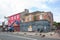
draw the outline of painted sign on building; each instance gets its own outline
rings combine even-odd
[[[14,14],[16,15],[9,16],[8,25],[9,27],[15,20],[20,21],[20,14]]]
[[[32,26],[29,26],[28,29],[28,31],[32,31]]]

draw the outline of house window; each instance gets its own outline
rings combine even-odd
[[[15,21],[16,20],[16,16],[14,16]]]
[[[17,19],[21,18],[20,17],[20,15],[17,15]]]
[[[40,15],[40,19],[43,19],[43,17],[44,16]]]
[[[13,17],[11,17],[11,20],[13,20]]]
[[[27,22],[28,21],[28,17],[26,17],[25,21]]]
[[[31,22],[32,17],[33,16],[29,15],[29,19]]]

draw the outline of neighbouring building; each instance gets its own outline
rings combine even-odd
[[[3,26],[1,24],[0,26],[0,32],[4,31],[3,30]]]
[[[20,23],[19,25],[20,21],[20,14],[14,14],[14,15],[7,17],[9,18],[8,23],[9,28],[10,27],[14,26],[15,31],[20,31]]]

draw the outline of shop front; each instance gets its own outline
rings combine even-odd
[[[42,32],[40,31],[45,32],[49,32],[50,31],[50,27],[51,27],[49,22],[45,20],[40,20],[42,21],[36,21],[32,22],[22,23],[20,25],[20,31],[29,31],[36,32],[34,31]]]

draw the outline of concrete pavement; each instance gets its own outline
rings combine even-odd
[[[14,35],[6,33],[1,33],[0,35],[0,39],[3,40],[38,40],[36,39],[27,37],[21,36]]]
[[[13,32],[13,34],[17,34],[24,35],[36,36],[40,36],[41,38],[44,34],[45,36],[45,38],[53,38],[60,39],[59,34],[54,32],[43,33],[33,32]]]
[[[34,36],[30,35],[31,36],[27,35],[23,35],[19,34],[16,32],[14,32],[18,34],[14,34],[11,32],[6,33],[8,32],[3,32],[1,33],[0,34],[0,39],[3,40],[60,40],[60,39],[51,38],[47,38],[38,36]]]

